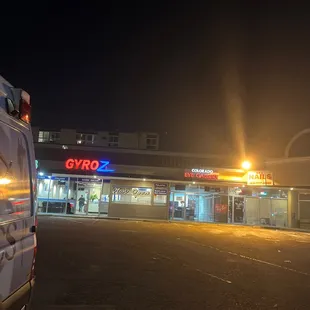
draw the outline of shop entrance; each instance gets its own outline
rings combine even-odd
[[[70,189],[70,204],[74,205],[73,212],[75,214],[82,215],[80,214],[87,215],[105,216],[108,214],[109,198],[110,186],[110,182],[95,178],[71,178]]]
[[[198,222],[227,222],[227,214],[228,210],[227,201],[227,195],[221,195],[216,193],[204,192],[200,193],[182,192],[172,191],[170,195],[170,219],[173,220],[200,221]]]
[[[38,177],[38,213],[57,213],[83,215],[106,216],[108,215],[110,191],[110,180],[99,179],[97,176],[89,177],[81,177],[43,176]]]
[[[185,203],[186,199],[186,195],[185,193],[171,192],[170,197],[171,197],[170,202],[171,203],[170,208],[170,218],[174,220],[184,220],[185,218],[185,210],[186,208]]]
[[[265,198],[247,197],[245,203],[246,208],[245,217],[245,224],[254,225],[266,225],[282,227],[287,227],[287,199],[275,198]]]
[[[94,215],[98,214],[99,210],[99,203],[101,188],[101,181],[98,185],[98,182],[82,182],[78,181],[77,183],[77,187],[76,198],[77,203],[75,211],[75,214],[87,214]]]
[[[172,192],[171,195],[172,200],[171,201],[172,203],[171,207],[170,214],[171,219],[176,220],[186,220],[190,221],[197,220],[197,211],[199,200],[199,196],[194,194],[174,192]]]

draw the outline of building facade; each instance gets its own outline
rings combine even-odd
[[[103,146],[90,142],[97,141],[99,137],[77,136],[76,131],[60,130],[60,137],[50,131],[37,131],[35,147],[38,164],[38,213],[53,213],[130,218],[209,222],[286,227],[294,226],[291,211],[295,202],[292,189],[286,186],[275,186],[272,171],[244,171],[233,166],[233,159],[228,156],[202,155],[182,153],[170,153],[146,148],[148,134],[132,134],[131,141],[136,140],[135,145],[140,147],[125,148],[120,146],[120,139],[118,146],[107,145]],[[138,143],[139,138],[144,140]]]
[[[139,132],[127,133],[129,132],[122,132],[94,131],[90,131],[71,129],[55,129],[51,130],[37,127],[33,127],[32,131],[35,144],[36,143],[61,144],[65,148],[69,145],[85,145],[97,147],[105,147],[129,149],[134,149],[159,150],[159,136],[157,133]]]
[[[279,158],[266,160],[265,165],[266,169],[273,171],[276,186],[287,186],[290,190],[290,221],[291,227],[306,229],[310,229],[310,172],[310,157],[293,157],[289,158]]]

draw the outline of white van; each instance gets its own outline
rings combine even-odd
[[[36,253],[36,232],[37,222],[35,202],[36,182],[36,168],[32,134],[30,125],[31,113],[30,97],[24,90],[15,88],[0,75],[0,309],[20,310],[29,309],[29,304],[34,282],[34,265]]]

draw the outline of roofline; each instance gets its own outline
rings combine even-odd
[[[97,146],[91,145],[92,146],[81,145],[69,144],[65,144],[69,149],[74,150],[78,150],[89,151],[93,150],[96,151],[100,151],[113,153],[119,153],[142,154],[148,155],[165,156],[174,156],[194,158],[202,158],[206,159],[210,158],[227,159],[233,159],[230,157],[221,155],[209,154],[198,154],[178,152],[157,151],[147,150],[134,149],[120,148],[114,148],[101,146]],[[34,142],[35,147],[39,148],[54,149],[62,149],[62,144],[54,144],[48,143]]]
[[[98,179],[107,180],[118,180],[135,181],[139,181],[143,180],[145,182],[164,182],[168,183],[187,184],[193,184],[193,180],[183,180],[165,179],[155,178],[153,179],[141,177],[126,177],[112,176],[108,176],[96,175]],[[194,184],[197,185],[206,185],[219,186],[217,187],[224,186],[229,186],[227,187],[234,185],[239,187],[245,185],[244,182],[236,182],[218,181],[214,182],[211,181],[207,182],[195,181]],[[90,178],[94,176],[95,175],[82,175],[78,174],[62,173],[51,173],[52,176],[70,177],[85,178]]]
[[[267,164],[275,164],[290,163],[294,163],[310,161],[310,156],[306,156],[308,157],[298,157],[280,158],[269,159],[265,160],[266,165]]]
[[[78,128],[74,128],[54,127],[45,127],[34,125],[31,127],[40,131],[53,131],[60,132],[63,130],[72,130],[76,132],[77,133],[94,134],[101,133],[124,133],[147,134],[151,134],[160,136],[160,133],[153,131],[129,131],[114,129],[113,130],[109,129],[100,129],[92,128],[88,129]]]
[[[195,181],[194,184],[197,185],[210,186],[225,187],[225,186],[229,187],[233,186],[240,187],[245,187],[255,189],[259,188],[260,189],[272,189],[291,190],[292,186],[283,185],[265,186],[264,185],[260,186],[247,185],[245,182],[238,182],[230,181],[232,182],[224,181]],[[140,177],[128,177],[110,176],[96,175],[98,179],[107,180],[118,180],[135,181],[139,181],[143,180],[145,182],[162,182],[178,184],[193,184],[193,181],[187,180],[162,179],[158,178],[153,179]],[[68,173],[54,173],[48,174],[46,175],[58,176],[63,177],[86,178],[91,178],[95,176],[93,175],[72,174]],[[294,186],[293,189],[300,191],[298,192],[310,193],[310,186]]]

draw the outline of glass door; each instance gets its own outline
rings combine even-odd
[[[97,215],[99,211],[99,207],[101,188],[101,184],[94,184],[90,183],[88,189],[88,199],[87,204],[85,210],[86,213],[90,215]]]
[[[189,194],[187,194],[186,197],[185,202],[186,200],[185,207],[185,220],[190,221],[194,221],[198,219],[199,209],[199,195]]]
[[[99,204],[102,185],[101,180],[93,179],[86,179],[76,180],[76,186],[74,186],[74,191],[76,188],[76,199],[75,214],[98,215],[99,209]]]
[[[233,209],[233,222],[236,223],[244,223],[244,210],[245,198],[242,196],[234,196]]]
[[[271,225],[272,212],[271,209],[271,199],[267,198],[260,198],[259,201],[259,208],[260,224],[263,225]]]
[[[110,193],[110,181],[103,181],[102,188],[102,189],[99,206],[99,216],[108,216],[109,207]]]
[[[213,199],[214,200],[212,195],[201,195],[199,198],[199,207],[197,211],[198,211],[198,221],[205,222],[213,222],[214,220],[214,209],[213,204],[214,206]]]
[[[186,205],[185,207],[186,198],[185,193],[172,192],[170,196],[170,218],[173,220],[184,220],[185,218]]]
[[[260,199],[255,197],[250,197],[246,198],[246,216],[245,223],[251,225],[259,225],[260,223],[260,214],[259,210],[260,206]]]
[[[275,226],[283,227],[287,227],[288,223],[286,222],[288,221],[287,214],[287,199],[271,199],[272,215],[272,225]]]

